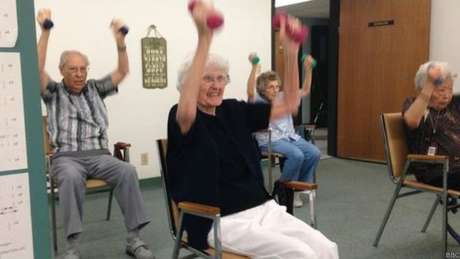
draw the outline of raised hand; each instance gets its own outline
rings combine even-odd
[[[314,65],[313,66],[314,61],[313,57],[311,55],[307,55],[303,60],[303,66],[305,71],[310,71],[312,70]]]
[[[117,41],[120,40],[124,39],[129,30],[125,23],[121,19],[117,18],[115,18],[111,21],[110,26],[111,28],[114,36]]]
[[[51,19],[51,10],[49,9],[40,9],[38,12],[37,17],[37,21],[39,24],[42,30],[48,30],[52,28],[53,27],[53,23]]]
[[[191,9],[189,4],[189,9],[191,13],[192,17],[197,29],[199,36],[207,36],[212,37],[213,33],[213,29],[209,27],[207,23],[208,17],[208,16],[214,12],[216,12],[213,6],[209,3],[203,2],[205,1],[193,1],[190,3],[193,3],[193,9],[192,7]]]
[[[290,35],[291,34],[298,34],[302,33],[303,27],[300,21],[296,18],[289,15],[285,15],[287,16],[283,16],[280,20],[280,40],[286,52],[286,54],[293,54],[294,51],[296,55],[300,46],[302,42],[288,35],[288,30]]]
[[[432,83],[435,86],[439,86],[443,84],[442,72],[440,67],[433,64],[428,67],[428,82]]]

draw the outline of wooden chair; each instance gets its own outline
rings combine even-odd
[[[51,167],[51,156],[55,153],[51,145],[47,131],[47,116],[43,116],[43,128],[44,150],[46,158],[45,170],[47,175],[48,187],[50,192],[52,225],[53,245],[54,250],[56,253],[58,249],[57,240],[57,232],[56,209],[56,201],[58,198],[56,194],[58,188],[54,178],[49,175],[49,171]],[[113,196],[113,188],[106,182],[100,179],[94,179],[90,178],[86,180],[86,190],[87,194],[92,193],[98,192],[105,191],[109,192],[107,209],[106,216],[106,220],[109,221],[111,216],[111,211]],[[130,144],[125,143],[121,142],[117,142],[114,146],[114,156],[123,161],[129,162],[129,152]]]
[[[434,193],[436,198],[426,221],[421,232],[425,232],[431,220],[433,214],[439,203],[447,204],[447,198],[448,194],[454,197],[460,197],[460,192],[455,190],[447,189],[447,177],[449,158],[446,156],[436,155],[432,156],[424,155],[409,154],[404,127],[404,122],[401,113],[385,113],[381,115],[381,128],[383,133],[385,148],[385,154],[389,175],[391,180],[395,185],[395,189],[389,205],[373,244],[376,248],[392,210],[397,199],[424,192]],[[443,188],[438,187],[423,183],[416,180],[407,178],[409,166],[414,162],[421,163],[439,164],[442,165],[443,175]],[[442,258],[445,258],[447,247],[447,213],[450,206],[442,206],[442,237],[443,243]],[[402,189],[407,189],[405,193],[400,193]]]
[[[220,237],[220,208],[191,202],[180,202],[177,206],[172,198],[167,187],[170,179],[169,178],[166,162],[167,146],[167,139],[157,139],[157,144],[161,169],[161,177],[168,216],[168,220],[170,232],[175,244],[172,258],[174,259],[179,258],[179,251],[183,248],[196,255],[206,258],[243,259],[249,258],[245,256],[223,251],[219,237]],[[198,250],[188,245],[186,240],[183,236],[182,219],[184,214],[191,214],[197,216],[208,218],[214,221],[214,237],[215,241],[214,248],[210,248],[206,250]]]

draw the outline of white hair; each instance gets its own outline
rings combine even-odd
[[[80,56],[84,59],[86,66],[89,66],[89,61],[87,56],[80,52],[76,50],[66,50],[61,53],[59,67],[61,70],[68,61],[68,57],[71,55],[75,55],[75,54]]]
[[[428,70],[434,67],[440,68],[441,72],[441,78],[444,80],[450,79],[453,80],[457,75],[453,73],[452,72],[447,62],[432,61],[428,61],[420,66],[416,74],[414,79],[415,85],[416,90],[421,90],[424,85],[426,82],[428,75]]]
[[[218,54],[210,53],[206,62],[205,67],[214,66],[216,66],[225,73],[228,78],[229,68],[229,64],[227,60]],[[185,60],[180,67],[178,73],[177,85],[176,86],[179,91],[181,90],[183,84],[187,74],[192,64],[193,58],[194,57],[190,55],[189,57],[185,59]]]

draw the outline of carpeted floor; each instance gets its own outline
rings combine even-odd
[[[401,199],[397,202],[377,249],[371,245],[387,207],[395,186],[389,180],[385,165],[332,158],[321,160],[317,173],[317,180],[320,186],[318,191],[316,212],[318,221],[318,229],[338,244],[340,257],[345,259],[352,258],[360,259],[369,258],[375,259],[386,258],[441,258],[441,230],[440,209],[436,212],[432,222],[426,234],[420,231],[431,205],[434,200],[434,196],[429,194],[421,194]],[[87,196],[84,210],[85,220],[81,246],[82,258],[89,259],[116,258],[131,258],[124,254],[125,232],[123,221],[119,208],[116,204],[113,209],[112,220],[104,221],[107,197],[106,193],[98,193]],[[169,232],[164,200],[159,179],[142,184],[142,188],[147,208],[152,217],[152,221],[142,232],[145,241],[152,249],[157,258],[163,259],[170,258],[173,246],[173,242]],[[295,215],[306,221],[308,210],[305,206],[295,210]],[[455,244],[453,239],[449,238],[449,251],[456,252],[460,259],[460,247]],[[450,222],[456,229],[460,229],[459,214],[450,216]],[[61,219],[58,219],[59,245],[64,246]]]

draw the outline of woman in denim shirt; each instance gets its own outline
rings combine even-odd
[[[272,151],[278,153],[283,154],[286,159],[284,165],[279,181],[294,181],[313,182],[316,168],[320,159],[320,151],[316,146],[304,139],[295,132],[292,116],[287,115],[275,121],[269,123],[269,128],[271,131]],[[257,76],[256,81],[256,73],[260,68],[258,64],[253,64],[250,76],[249,77],[247,86],[248,102],[264,102],[271,103],[283,98],[283,92],[281,88],[281,81],[277,73],[272,71],[267,71]],[[304,62],[304,71],[305,76],[302,88],[299,96],[303,97],[309,94],[311,86],[312,70],[312,57],[308,56]],[[258,144],[262,152],[268,151],[268,145],[269,141],[267,132],[260,132],[255,134]],[[294,206],[299,207],[304,205],[297,192],[294,201]],[[257,94],[254,93],[254,87],[257,91]]]

